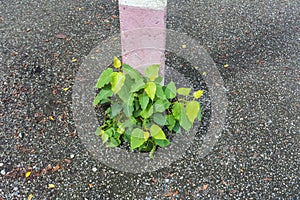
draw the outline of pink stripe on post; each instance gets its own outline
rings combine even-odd
[[[128,64],[143,73],[146,67],[153,64],[160,64],[160,75],[164,77],[165,57],[166,35],[166,0],[120,0],[119,3],[121,36],[122,52],[122,62]]]

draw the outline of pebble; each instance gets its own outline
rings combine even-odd
[[[95,168],[94,166],[92,169],[93,172],[96,172],[97,170],[96,166]]]
[[[0,167],[3,167],[5,165],[2,163],[0,163]]]
[[[71,154],[70,157],[72,159],[76,156],[73,154]]]
[[[3,169],[2,171],[1,169],[1,175],[5,175],[6,173],[7,172]]]

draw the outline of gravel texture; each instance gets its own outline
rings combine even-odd
[[[35,199],[221,199],[298,199],[300,193],[299,184],[299,86],[300,82],[299,63],[299,40],[300,2],[295,0],[273,0],[265,1],[243,0],[236,1],[222,0],[187,0],[183,1],[175,0],[168,2],[168,28],[187,34],[201,42],[215,62],[223,78],[227,92],[228,104],[226,125],[220,138],[209,155],[201,159],[191,154],[174,163],[169,167],[151,173],[135,174],[121,172],[99,164],[89,153],[78,137],[72,115],[72,88],[77,71],[84,58],[96,46],[108,37],[119,32],[117,1],[110,0],[71,1],[63,0],[35,1],[8,0],[0,2],[0,142],[0,199],[26,199],[31,196]]]

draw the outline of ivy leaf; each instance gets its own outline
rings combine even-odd
[[[115,55],[114,57],[114,68],[119,69],[121,66],[121,62]]]
[[[145,89],[145,90],[147,94],[150,98],[152,100],[154,99],[156,92],[156,84],[153,82],[147,82]]]
[[[150,81],[154,81],[157,77],[158,79],[159,65],[160,64],[153,64],[155,65],[148,66],[145,71],[145,74]]]
[[[158,126],[158,125],[154,124],[150,127],[150,132],[151,136],[155,139],[163,140],[166,139],[166,136],[162,129]]]
[[[159,113],[155,113],[154,115],[153,113],[153,121],[158,124],[162,126],[166,125],[166,123],[167,123],[165,118],[163,114]]]
[[[108,68],[102,72],[99,78],[95,87],[96,88],[101,88],[106,84],[108,84],[111,80],[111,74],[113,73],[113,69],[112,68]]]
[[[178,94],[181,95],[189,96],[191,89],[192,88],[178,88],[177,91]]]
[[[93,105],[95,106],[99,104],[102,100],[106,100],[107,98],[112,96],[113,94],[113,93],[110,86],[105,86],[97,95],[94,100]]]
[[[165,92],[166,98],[171,99],[175,98],[176,96],[176,87],[174,82],[172,80],[166,87]]]
[[[162,140],[154,139],[155,143],[159,146],[163,148],[164,147],[168,146],[170,144],[169,140],[165,139]]]
[[[194,98],[198,99],[202,96],[204,91],[203,90],[199,90],[193,93]]]
[[[131,141],[130,146],[131,149],[134,149],[139,147],[143,145],[145,141],[147,141],[149,137],[149,133],[148,132],[144,132],[142,129],[136,128],[132,131],[130,141]]]
[[[139,72],[128,65],[127,64],[123,64],[123,69],[126,74],[128,74],[131,78],[137,80],[135,81],[144,80],[144,77]]]
[[[139,95],[139,102],[141,106],[142,110],[144,110],[147,106],[149,102],[149,98],[147,94],[145,93],[143,93]]]
[[[198,114],[200,107],[199,102],[195,101],[189,101],[186,105],[186,114],[191,123],[193,123],[195,119],[198,115]]]
[[[113,92],[115,94],[119,92],[123,86],[125,81],[125,75],[123,73],[119,72],[113,72],[111,75],[111,83],[112,87],[111,89]]]

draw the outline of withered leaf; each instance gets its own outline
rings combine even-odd
[[[65,39],[67,36],[64,34],[56,34],[55,37],[59,39]]]

